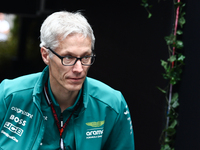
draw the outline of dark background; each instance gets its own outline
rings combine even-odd
[[[101,81],[122,92],[129,106],[131,113],[134,130],[135,142],[136,150],[160,150],[159,138],[165,125],[165,114],[164,112],[166,104],[164,95],[156,88],[158,86],[164,88],[167,83],[162,77],[164,70],[160,64],[160,59],[168,59],[168,50],[164,38],[170,34],[172,30],[174,17],[173,15],[174,11],[172,0],[160,0],[160,3],[156,0],[149,0],[149,3],[153,4],[153,8],[150,10],[153,15],[151,19],[147,18],[148,14],[141,5],[141,1],[129,1],[125,0],[121,1],[87,1],[45,0],[35,1],[37,0],[22,0],[14,1],[10,0],[4,2],[4,5],[0,5],[0,12],[13,13],[20,15],[20,30],[18,52],[16,58],[11,60],[12,64],[10,68],[6,68],[1,69],[0,79],[11,78],[30,73],[41,71],[45,66],[40,57],[39,50],[39,46],[33,53],[37,53],[37,58],[33,60],[26,59],[27,36],[34,30],[35,41],[39,42],[39,28],[46,16],[55,11],[65,10],[70,11],[75,11],[80,10],[86,17],[93,28],[96,39],[95,49],[97,56],[96,62],[91,68],[88,75]],[[178,128],[176,144],[176,150],[195,150],[200,148],[199,115],[200,111],[198,108],[200,92],[198,88],[199,82],[198,78],[199,74],[198,54],[200,53],[198,49],[200,43],[198,40],[200,13],[200,0],[185,0],[186,4],[186,14],[187,23],[184,28],[184,34],[183,38],[185,47],[183,51],[186,56],[186,60],[181,83],[176,89],[180,94],[179,121],[180,123]],[[32,21],[37,22],[34,29],[31,29],[30,26]]]

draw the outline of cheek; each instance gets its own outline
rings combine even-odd
[[[90,66],[86,66],[84,69],[85,74],[87,75],[87,73],[89,70]]]
[[[71,67],[65,68],[62,67],[58,69],[58,74],[59,72],[58,77],[59,75],[60,79],[65,80],[65,79],[73,74],[72,71]]]
[[[63,80],[64,77],[66,73],[66,69],[64,68],[62,68],[64,67],[56,64],[57,63],[52,63],[49,65],[49,69],[51,70],[51,74],[55,77],[54,78],[60,79],[58,80]]]

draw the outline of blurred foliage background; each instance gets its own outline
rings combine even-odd
[[[28,18],[17,16],[16,16],[14,20],[13,27],[10,31],[9,39],[5,42],[0,42],[0,69],[1,67],[0,81],[5,78],[13,78],[23,74],[23,70],[26,70],[26,75],[27,73],[32,73],[40,71],[44,68],[42,60],[40,56],[39,39],[39,34],[41,22],[37,20],[39,19],[33,18]]]

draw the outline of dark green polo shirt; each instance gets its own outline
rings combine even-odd
[[[51,108],[47,103],[47,102],[45,97],[43,93],[41,105],[43,114],[45,121],[45,130],[44,134],[43,139],[40,145],[39,150],[55,150],[60,148],[60,136],[59,131],[54,118],[53,115]],[[75,114],[78,112],[75,112],[71,118],[68,125],[67,126],[64,131],[62,136],[64,140],[64,144],[67,150],[70,149],[68,150],[76,149],[75,146],[75,142],[74,123],[74,118],[79,114]],[[48,91],[50,98],[52,101],[58,117],[60,119],[61,110],[59,105],[55,99],[52,93],[49,80],[48,81]],[[63,118],[64,124],[68,118],[71,114],[79,99],[81,94],[82,89],[81,89],[73,106],[70,107],[63,111]]]

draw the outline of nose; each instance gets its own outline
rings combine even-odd
[[[73,72],[81,73],[83,71],[83,67],[80,60],[76,60],[78,61],[74,64],[73,68]]]

